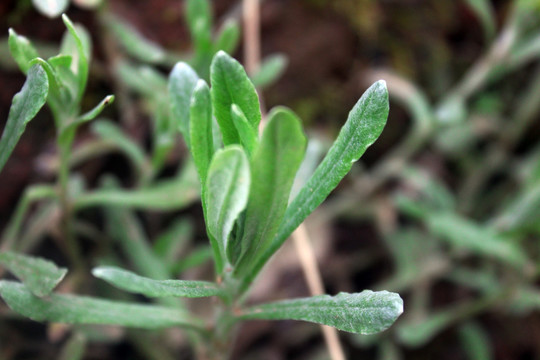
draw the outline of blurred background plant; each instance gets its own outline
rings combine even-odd
[[[392,100],[390,117],[383,135],[326,203],[307,220],[307,231],[315,248],[327,293],[375,288],[398,292],[405,298],[405,315],[389,331],[373,337],[341,335],[348,358],[413,359],[532,359],[540,356],[538,267],[540,223],[540,4],[537,0],[385,1],[311,0],[287,2],[268,0],[261,2],[261,54],[283,53],[288,57],[272,55],[251,73],[268,105],[285,104],[299,114],[309,129],[311,169],[317,163],[354,103],[373,80],[386,79]],[[8,27],[31,39],[43,59],[54,56],[64,28],[57,16],[64,12],[87,28],[94,45],[86,94],[82,97],[80,107],[88,110],[110,93],[115,94],[117,101],[89,125],[82,125],[69,153],[74,212],[73,226],[83,258],[82,270],[100,264],[121,264],[151,278],[202,278],[211,274],[207,261],[210,255],[196,199],[199,192],[195,171],[171,124],[167,95],[167,75],[176,60],[188,61],[197,71],[204,71],[217,49],[235,50],[240,37],[241,2],[230,0],[213,0],[213,9],[187,7],[177,0],[144,2],[48,1],[5,1],[0,4],[0,29],[6,36]],[[4,231],[2,247],[44,256],[70,268],[70,253],[59,230],[62,210],[54,195],[34,185],[49,182],[61,168],[60,153],[54,149],[54,124],[43,111],[31,124],[1,175],[0,217]],[[140,331],[34,324],[16,317],[2,307],[0,358],[84,358],[116,358],[127,353],[140,358],[168,359],[182,348],[185,358],[191,358],[182,334],[170,331],[152,335]],[[240,358],[326,358],[318,328],[285,322],[271,326],[261,322],[245,324],[234,354]],[[302,296],[307,293],[292,247],[284,247],[282,256],[267,269],[250,296],[255,300]],[[6,120],[11,98],[24,82],[9,54],[7,36],[0,47],[1,72],[0,109]],[[92,280],[88,273],[80,280],[66,280],[62,288],[119,298],[123,295]]]

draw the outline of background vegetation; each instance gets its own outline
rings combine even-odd
[[[311,157],[316,164],[347,117],[347,112],[371,82],[381,78],[387,80],[391,100],[389,121],[382,135],[323,206],[307,220],[307,230],[316,252],[327,293],[379,288],[397,292],[405,299],[405,313],[392,329],[373,337],[340,334],[348,358],[415,359],[534,359],[540,357],[538,268],[540,223],[540,63],[540,5],[536,0],[506,1],[265,0],[261,6],[262,58],[273,55],[276,68],[287,59],[285,71],[273,84],[262,82],[266,108],[283,103],[298,113],[309,133]],[[158,279],[168,273],[187,279],[211,278],[210,255],[197,196],[197,183],[186,169],[187,149],[164,128],[162,109],[166,96],[166,77],[175,61],[189,55],[194,45],[179,0],[132,1],[114,0],[97,10],[71,3],[66,13],[89,30],[93,43],[91,73],[81,108],[87,111],[108,94],[116,94],[115,104],[104,111],[100,120],[79,129],[71,154],[74,194],[82,187],[92,190],[80,203],[75,223],[78,251],[62,238],[58,205],[47,200],[46,193],[24,191],[32,184],[50,183],[55,179],[61,155],[56,151],[54,120],[45,110],[29,126],[0,176],[0,224],[4,228],[3,249],[17,240],[15,249],[43,256],[76,272],[63,283],[61,291],[121,297],[120,293],[91,278],[89,269],[97,264],[118,263]],[[124,357],[165,359],[192,356],[182,332],[149,333],[115,328],[73,327],[37,324],[13,315],[2,303],[0,327],[0,358],[11,359],[74,357],[80,351],[86,360]],[[328,358],[319,328],[308,324],[254,322],[243,325],[232,358]],[[53,55],[65,29],[60,18],[49,19],[36,11],[31,1],[4,1],[0,5],[0,31],[7,36],[9,27],[36,42],[41,54]],[[293,246],[289,244],[265,271],[250,298],[253,302],[309,295]],[[24,82],[3,41],[1,52],[0,119],[6,119],[12,98]],[[231,17],[240,20],[240,2],[217,0],[212,2],[216,29]],[[24,207],[31,204],[19,227],[13,225],[14,209]],[[105,213],[93,204],[110,201]],[[243,43],[234,54],[242,61]],[[206,58],[192,59],[204,66]],[[134,245],[140,255],[131,255]]]

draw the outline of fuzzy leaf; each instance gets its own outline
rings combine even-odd
[[[261,115],[258,96],[242,65],[223,51],[219,51],[215,56],[212,62],[211,69],[211,90],[214,113],[223,134],[223,140],[225,145],[236,144],[240,144],[240,139],[231,117],[231,104],[235,104],[242,110],[250,125],[257,130],[261,119]]]
[[[307,141],[302,129],[300,121],[293,112],[285,108],[276,108],[269,115],[269,121],[262,136],[261,142],[254,155],[251,164],[251,186],[249,199],[245,214],[245,222],[241,242],[242,256],[239,271],[251,264],[269,247],[277,232],[286,210],[291,189],[298,169],[304,157]]]
[[[4,266],[20,280],[25,284],[28,289],[35,295],[40,297],[47,296],[66,275],[67,269],[63,268],[59,268],[52,262],[40,258],[9,252],[0,253],[0,264]]]
[[[527,262],[527,258],[521,249],[518,244],[512,243],[510,240],[499,235],[492,229],[487,227],[483,227],[469,220],[462,218],[455,214],[451,213],[435,213],[428,216],[427,223],[431,231],[442,239],[460,248],[468,250],[476,254],[490,256],[510,264],[517,266],[522,266]]]
[[[112,285],[126,291],[134,293],[142,294],[149,297],[183,297],[194,298],[214,296],[223,294],[223,290],[214,283],[203,281],[169,280],[154,280],[146,277],[142,277],[131,272],[117,268],[111,267],[99,267],[92,270],[92,274],[97,277],[106,281]]]
[[[257,146],[258,140],[258,131],[250,125],[247,119],[242,111],[238,105],[234,104],[231,107],[231,118],[240,138],[240,142],[250,157],[254,153]]]
[[[281,54],[274,54],[265,59],[258,70],[252,78],[254,85],[258,87],[266,87],[274,83],[284,72],[286,68],[288,62],[287,57]]]
[[[25,37],[17,34],[14,30],[10,28],[9,31],[9,41],[8,39],[10,53],[20,69],[26,75],[31,66],[29,62],[35,58],[40,57],[37,51],[29,40]]]
[[[218,34],[214,46],[214,52],[223,51],[230,54],[236,50],[240,37],[240,29],[236,21],[231,19],[227,19],[223,24],[218,32]]]
[[[78,88],[77,97],[78,103],[81,100],[85,90],[88,77],[88,72],[91,50],[91,43],[90,38],[86,30],[80,26],[75,26],[67,16],[68,15],[62,14],[62,19],[71,37],[72,41],[68,36],[62,45],[62,50],[66,47],[72,47],[72,45],[66,45],[73,41],[76,49],[75,53],[73,48],[70,52],[65,53],[65,55],[70,55],[77,59],[76,64],[76,68],[74,72],[77,77]]]
[[[212,131],[212,112],[210,90],[204,80],[199,80],[193,92],[190,108],[190,124],[191,152],[199,174],[202,184],[205,184],[208,168],[214,152],[213,136]]]
[[[117,325],[138,328],[151,329],[177,326],[189,328],[202,328],[204,325],[201,320],[195,318],[182,310],[160,306],[135,304],[123,302],[105,300],[83,296],[52,294],[45,298],[36,297],[22,284],[11,281],[0,281],[0,295],[12,310],[35,321],[77,324],[88,324]]]
[[[324,295],[283,301],[255,306],[244,311],[239,317],[245,319],[285,320],[289,319],[307,321],[332,326],[340,330],[360,334],[374,334],[385,330],[394,323],[403,311],[403,302],[399,295],[385,291],[375,292],[366,290],[360,293],[340,293],[335,296]]]
[[[320,205],[348,172],[354,163],[360,158],[367,148],[375,142],[385,126],[389,110],[388,92],[384,81],[378,81],[365,92],[351,111],[347,120],[334,143],[317,169],[288,207],[279,230],[271,245],[258,263],[255,269],[246,280],[245,286],[250,282],[266,262],[284,242],[288,237],[305,219],[308,215]]]
[[[107,13],[105,17],[105,22],[108,28],[114,33],[115,37],[126,51],[130,55],[143,62],[154,64],[162,63],[166,56],[165,50],[161,46],[154,42],[147,39],[133,27],[120,18]]]
[[[69,5],[69,0],[31,0],[36,9],[42,14],[50,18],[57,17],[65,11]]]
[[[179,62],[174,67],[169,77],[168,89],[169,93],[171,110],[173,118],[187,145],[190,147],[190,132],[189,128],[190,124],[190,109],[191,97],[199,79],[195,71],[190,66],[183,62]]]
[[[46,73],[40,65],[34,65],[28,72],[26,80],[21,90],[14,96],[9,113],[7,122],[0,140],[0,172],[23,133],[28,122],[33,119],[38,112],[45,103],[47,98],[49,87],[48,79]]]
[[[212,244],[213,247],[217,246],[223,259],[228,245],[228,240],[234,224],[238,216],[245,208],[247,203],[250,185],[250,173],[248,160],[242,148],[238,146],[230,146],[215,153],[210,165],[206,185],[206,196],[205,200],[207,221],[206,220],[208,233],[217,241],[217,244]]]

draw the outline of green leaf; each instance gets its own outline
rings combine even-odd
[[[29,62],[35,58],[40,57],[37,51],[29,40],[25,37],[17,34],[14,30],[10,28],[9,31],[9,41],[8,39],[10,53],[20,69],[26,75],[31,66]]]
[[[303,159],[307,143],[300,121],[293,112],[285,108],[276,108],[269,115],[269,121],[263,133],[260,145],[254,155],[251,164],[251,186],[248,204],[246,208],[243,235],[241,241],[242,256],[238,271],[242,272],[242,267],[252,265],[257,258],[268,249],[277,232],[286,210],[291,189],[298,169]]]
[[[91,51],[90,47],[91,45],[90,38],[87,32],[80,26],[75,26],[67,16],[68,15],[63,14],[62,19],[75,44],[76,52],[72,51],[63,54],[67,55],[71,55],[75,61],[76,68],[74,72],[77,76],[78,84],[77,103],[81,100],[85,90],[88,77],[88,69]],[[66,41],[68,45],[70,41],[66,39],[62,45],[62,51],[67,45],[63,45]]]
[[[200,19],[204,19],[207,23],[211,21],[211,6],[209,0],[187,0],[186,3],[185,10],[187,23],[192,31],[195,29],[197,23]]]
[[[63,347],[59,360],[81,360],[83,359],[86,348],[88,342],[86,338],[82,333],[74,332],[70,337]]]
[[[105,23],[128,54],[141,61],[152,64],[162,64],[166,56],[166,52],[161,46],[154,42],[147,39],[135,28],[119,17],[111,15],[111,13],[107,13],[104,17]]]
[[[178,326],[202,330],[205,323],[178,309],[151,305],[142,305],[116,301],[112,301],[83,296],[53,294],[45,298],[36,297],[22,284],[10,281],[0,281],[0,295],[12,310],[35,321],[77,324],[89,324],[116,325],[139,328],[150,329]]]
[[[170,225],[158,236],[154,243],[153,248],[154,253],[171,267],[175,265],[180,254],[184,252],[189,245],[189,243],[193,237],[194,227],[192,220],[183,216],[182,218],[177,220]]]
[[[238,317],[242,319],[248,319],[285,320],[289,319],[307,321],[332,326],[340,330],[360,334],[374,334],[385,330],[394,323],[403,311],[403,302],[399,295],[385,291],[375,292],[366,290],[360,293],[340,293],[335,296],[324,295],[305,298],[281,301],[252,307],[245,310]]]
[[[23,133],[28,122],[33,119],[38,112],[45,103],[48,95],[49,85],[46,73],[40,65],[34,65],[28,72],[27,78],[20,92],[14,96],[9,113],[7,122],[0,140],[0,172]]]
[[[459,332],[459,336],[462,344],[462,348],[468,356],[469,360],[488,360],[493,359],[492,348],[493,348],[488,335],[484,329],[478,324],[474,322],[468,322],[460,326]]]
[[[250,125],[257,130],[261,119],[261,115],[258,96],[254,86],[249,79],[242,65],[224,52],[220,50],[215,56],[212,62],[211,69],[211,91],[214,113],[222,132],[224,144],[227,145],[240,143],[240,139],[231,117],[231,104],[235,104],[242,110]]]
[[[34,7],[42,14],[50,18],[56,17],[65,12],[65,11],[69,5],[69,0],[32,0]]]
[[[92,274],[97,277],[106,281],[112,285],[128,292],[141,294],[150,297],[183,297],[194,298],[215,296],[224,294],[224,290],[219,287],[214,283],[203,281],[169,280],[155,280],[148,278],[139,276],[131,272],[113,267],[99,267],[92,270]]]
[[[0,264],[4,266],[20,280],[25,284],[28,289],[35,295],[40,297],[47,296],[66,275],[67,269],[63,268],[59,268],[52,262],[40,258],[19,254],[12,252],[4,252],[0,254]]]
[[[98,116],[104,109],[106,107],[113,103],[114,99],[115,99],[114,95],[108,95],[97,105],[92,109],[84,114],[80,116],[79,120],[82,122],[86,122],[92,120]]]
[[[190,124],[190,109],[191,97],[199,79],[196,73],[187,63],[179,62],[174,67],[169,77],[168,89],[170,98],[171,111],[173,118],[187,145],[190,147],[190,132],[189,128]]]
[[[205,184],[209,165],[213,155],[214,151],[212,128],[212,112],[210,90],[208,86],[204,80],[199,80],[193,92],[190,107],[190,134],[191,152],[202,184]]]
[[[231,109],[231,118],[240,138],[240,142],[250,158],[253,153],[254,153],[257,147],[258,143],[258,131],[249,124],[247,119],[239,106],[232,104]]]
[[[245,208],[247,203],[250,185],[250,172],[248,160],[242,148],[238,146],[230,146],[215,153],[210,165],[206,185],[206,195],[205,199],[207,220],[206,218],[207,229],[212,238],[216,239],[217,244],[212,243],[215,252],[218,248],[222,258],[225,258],[226,251],[230,234],[234,224],[239,215]]]
[[[93,109],[74,120],[61,125],[59,140],[59,144],[71,144],[75,135],[75,133],[78,127],[83,124],[94,119],[96,117],[102,112],[104,108],[111,104],[114,100],[114,95],[108,95],[97,105]]]
[[[256,73],[252,76],[252,80],[254,85],[259,88],[266,87],[274,83],[284,72],[287,66],[288,61],[286,56],[282,54],[275,54],[265,58],[260,67]]]
[[[102,189],[87,193],[77,197],[74,205],[76,209],[80,209],[95,206],[109,206],[113,205],[125,208],[161,210],[161,211],[178,210],[190,205],[198,199],[199,195],[198,184],[188,179],[179,178],[175,179],[163,180],[147,187],[133,190],[111,189]]]
[[[167,90],[167,79],[158,71],[154,68],[146,65],[138,66],[134,66],[125,61],[121,61],[115,66],[115,70],[122,82],[126,84],[129,88],[137,93],[145,96],[152,100],[156,99],[160,100],[164,98],[164,94]]]
[[[236,21],[232,19],[227,19],[223,24],[218,32],[217,38],[214,44],[214,52],[223,51],[230,54],[234,53],[237,47],[240,37],[240,29]]]
[[[487,227],[483,227],[469,220],[452,213],[432,213],[427,220],[427,224],[431,232],[448,242],[459,248],[465,249],[482,256],[489,256],[518,267],[527,263],[527,257],[518,244],[512,242],[508,239],[501,236],[492,229]]]
[[[271,245],[259,262],[255,270],[246,281],[250,282],[266,262],[284,242],[287,238],[304,220],[311,212],[320,205],[348,172],[352,166],[362,155],[368,147],[374,143],[384,128],[389,111],[388,94],[385,81],[378,81],[365,92],[351,111],[347,121],[341,130],[336,140],[317,169],[288,207],[279,230]]]

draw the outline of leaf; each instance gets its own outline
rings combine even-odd
[[[177,220],[174,222],[158,236],[154,243],[153,248],[154,253],[161,259],[171,266],[175,265],[180,254],[185,251],[191,240],[193,238],[194,228],[193,222],[188,218],[183,217],[182,219]]]
[[[286,56],[282,54],[274,54],[266,58],[265,58],[257,72],[252,76],[252,81],[254,85],[258,88],[266,87],[273,84],[284,72],[287,66],[288,61]]]
[[[388,94],[385,83],[381,80],[372,85],[362,96],[349,114],[348,120],[341,130],[336,140],[315,172],[300,191],[287,208],[284,219],[277,234],[268,250],[260,260],[255,269],[246,281],[250,282],[266,262],[284,242],[287,238],[304,220],[311,212],[321,204],[351,168],[353,163],[357,161],[369,146],[373,144],[384,128],[389,111]]]
[[[224,145],[236,144],[240,144],[240,139],[231,117],[231,104],[235,104],[242,110],[250,125],[257,130],[261,119],[261,115],[258,96],[242,65],[224,52],[220,51],[215,56],[211,65],[211,92],[214,112],[223,136]]]
[[[31,66],[29,62],[35,58],[40,57],[37,51],[29,40],[25,37],[17,34],[14,30],[10,28],[9,31],[9,50],[13,58],[22,72],[26,75]]]
[[[84,114],[80,116],[79,120],[83,122],[84,122],[92,120],[98,116],[104,109],[104,108],[113,103],[115,98],[114,95],[108,95],[97,105],[92,109]]]
[[[478,324],[474,322],[468,322],[460,326],[459,332],[459,336],[462,344],[462,348],[468,356],[469,360],[489,360],[493,358],[492,349],[493,348],[488,335],[484,329]]]
[[[242,319],[248,319],[285,320],[289,319],[307,321],[332,326],[340,330],[364,335],[373,334],[383,331],[393,324],[403,311],[403,302],[399,295],[385,291],[375,292],[366,290],[360,293],[340,293],[335,296],[324,295],[305,298],[281,301],[252,307],[245,310],[238,317]]]
[[[179,62],[174,67],[169,77],[168,88],[170,99],[171,112],[174,120],[188,147],[190,147],[190,132],[189,128],[190,124],[190,109],[191,97],[199,79],[196,73],[187,63]]]
[[[489,256],[515,266],[522,266],[528,262],[527,258],[525,254],[518,245],[499,235],[492,229],[487,227],[483,227],[469,220],[452,213],[432,213],[427,220],[427,224],[431,232],[435,234],[444,240],[459,248],[465,249],[481,256]]]
[[[38,112],[45,103],[47,98],[49,87],[47,75],[40,65],[35,65],[29,69],[26,80],[21,90],[14,96],[9,113],[7,122],[0,140],[0,172],[23,133],[28,122],[33,119]]]
[[[93,109],[86,113],[82,115],[78,118],[61,126],[59,138],[59,143],[68,146],[72,143],[76,131],[79,126],[87,122],[92,120],[96,117],[102,112],[104,108],[111,104],[114,100],[114,95],[108,95],[97,105]]]
[[[250,172],[248,160],[243,150],[238,146],[230,146],[215,153],[210,165],[206,185],[206,195],[205,199],[207,220],[206,221],[208,233],[217,241],[217,244],[212,243],[212,246],[218,248],[222,258],[225,258],[226,251],[228,244],[228,240],[234,224],[238,216],[245,208],[247,203],[250,185]]]
[[[300,121],[293,112],[285,108],[276,108],[269,115],[269,121],[262,136],[261,142],[251,161],[251,186],[248,204],[246,208],[244,228],[241,240],[242,257],[240,262],[238,271],[247,270],[246,267],[253,264],[260,255],[269,247],[277,232],[286,210],[291,189],[298,169],[304,157],[307,141],[302,129]]]
[[[84,353],[86,349],[87,343],[88,342],[86,338],[82,333],[74,332],[70,337],[63,347],[60,355],[59,360],[82,360],[84,356]]]
[[[139,276],[131,272],[113,267],[99,267],[92,270],[92,274],[97,277],[106,281],[112,285],[128,292],[141,294],[150,297],[183,297],[194,298],[215,296],[224,294],[224,290],[220,288],[214,283],[203,281],[169,280],[155,280],[148,278]]]
[[[10,281],[0,281],[0,295],[12,310],[35,321],[77,324],[88,324],[117,325],[137,328],[152,329],[177,326],[202,330],[205,323],[178,309],[152,305],[142,305],[116,301],[112,301],[83,296],[52,294],[44,299],[36,297],[22,284]]]
[[[185,8],[186,20],[191,30],[195,29],[197,23],[200,19],[204,19],[205,21],[210,22],[211,18],[211,6],[209,0],[187,0]]]
[[[66,275],[67,269],[63,268],[59,268],[52,262],[40,258],[28,256],[11,252],[0,253],[0,264],[4,266],[20,280],[21,280],[32,293],[40,297],[47,296]]]
[[[111,15],[111,13],[107,13],[104,17],[105,23],[128,54],[141,61],[152,64],[162,64],[166,56],[165,50],[158,44],[145,38],[138,30],[119,17]]]
[[[190,134],[191,152],[202,184],[205,184],[209,165],[213,155],[214,151],[212,128],[212,112],[210,90],[204,80],[199,80],[193,92],[190,107]]]
[[[125,208],[161,210],[166,211],[182,209],[196,201],[199,196],[198,184],[188,179],[179,178],[175,179],[163,180],[147,187],[133,190],[111,189],[102,189],[84,194],[76,198],[74,206],[78,209],[95,206],[109,206],[113,205]]]
[[[75,44],[77,53],[71,52],[64,55],[76,56],[76,72],[78,83],[78,91],[77,102],[80,102],[85,89],[88,77],[88,69],[91,50],[90,48],[91,44],[89,35],[83,28],[79,26],[76,28],[67,15],[63,14],[62,19]],[[64,48],[64,44],[62,44],[62,48]]]
[[[69,5],[69,0],[32,0],[34,7],[41,13],[46,16],[50,18],[56,17],[65,12],[65,11]]]
[[[240,37],[240,29],[236,21],[232,19],[227,19],[223,24],[218,32],[218,34],[214,46],[214,52],[223,51],[230,54],[234,53],[238,45]]]
[[[236,104],[232,104],[231,109],[231,118],[240,138],[240,142],[250,158],[253,153],[254,153],[257,147],[258,141],[258,131],[249,124],[247,119],[241,109]]]
[[[126,84],[129,88],[139,94],[143,95],[151,100],[158,99],[160,100],[164,98],[164,94],[167,90],[167,79],[159,72],[156,69],[146,65],[138,66],[134,66],[125,61],[119,61],[115,68],[115,70],[122,82]]]

